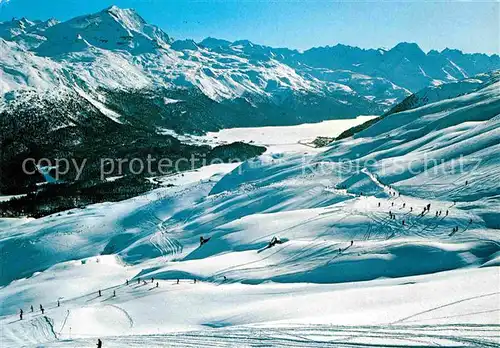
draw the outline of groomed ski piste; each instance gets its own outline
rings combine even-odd
[[[211,165],[182,175],[155,178],[166,186],[123,202],[98,204],[41,218],[0,221],[1,272],[1,347],[94,347],[99,337],[105,347],[412,347],[433,346],[456,347],[498,347],[500,343],[500,245],[498,230],[500,223],[500,93],[497,73],[491,80],[472,91],[388,116],[355,136],[317,150],[299,143],[291,148],[279,146],[280,133],[266,154],[243,163]],[[274,236],[282,242],[269,246]],[[200,237],[211,239],[200,246]],[[22,321],[19,317],[21,307],[25,313]]]

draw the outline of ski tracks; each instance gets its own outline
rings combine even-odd
[[[113,337],[108,337],[103,341],[108,348],[127,347],[134,348],[143,347],[156,348],[168,346],[173,347],[284,347],[309,347],[313,348],[334,347],[344,348],[349,347],[418,347],[441,346],[455,347],[459,346],[476,347],[498,347],[497,325],[422,325],[338,326],[323,324],[316,325],[282,324],[278,327],[264,326],[242,326],[196,331],[166,334]],[[78,347],[95,345],[95,339],[83,339],[73,341],[55,342],[45,347]]]

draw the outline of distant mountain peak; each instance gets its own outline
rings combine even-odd
[[[126,50],[135,54],[153,51],[158,48],[165,47],[172,42],[168,35],[156,26],[148,24],[134,9],[122,9],[116,6],[111,6],[99,12],[74,18],[67,21],[52,26],[46,30],[47,41],[42,44],[37,50],[39,54],[49,56],[81,50],[88,46],[74,45],[76,38],[81,38],[91,46],[97,47],[109,50]]]
[[[199,48],[198,44],[193,40],[191,39],[187,39],[183,40],[176,40],[171,43],[171,47],[172,49],[177,51],[184,50],[198,50]]]
[[[460,50],[456,49],[445,48],[445,49],[441,51],[441,54],[448,55],[461,55],[464,53]]]
[[[100,12],[105,13],[112,15],[115,19],[119,21],[124,25],[132,29],[137,28],[148,23],[133,9],[124,9],[120,8],[115,5],[113,5]]]
[[[229,40],[219,39],[211,37],[207,37],[200,42],[198,44],[203,47],[208,48],[227,47],[228,47],[232,44]]]
[[[400,42],[389,51],[397,51],[412,55],[425,55],[425,53],[420,47],[417,43],[401,42]]]
[[[116,5],[112,5],[107,8],[103,10],[106,11],[111,12],[123,10]]]

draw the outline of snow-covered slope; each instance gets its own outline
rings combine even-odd
[[[239,165],[205,167],[185,175],[156,178],[160,182],[175,184],[123,202],[98,204],[30,221],[4,223],[0,231],[1,265],[1,339],[10,346],[77,347],[94,344],[98,336],[109,346],[213,345],[240,346],[265,343],[271,346],[427,346],[498,346],[499,276],[499,192],[500,96],[499,82],[494,77],[471,92],[389,115],[354,137],[334,142],[321,153],[304,145],[304,153],[271,152]],[[29,312],[29,304],[45,306],[45,314]],[[17,319],[18,308],[26,310],[23,321]],[[271,238],[279,236],[281,243],[270,246]],[[200,237],[211,239],[200,247]]]
[[[428,104],[447,99],[451,99],[474,91],[482,88],[486,84],[491,84],[500,80],[500,74],[495,70],[490,72],[476,75],[472,78],[467,78],[453,82],[425,88],[411,95],[404,100],[388,112],[391,113],[403,111],[419,107]]]

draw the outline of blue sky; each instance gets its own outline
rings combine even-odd
[[[47,19],[51,17],[63,20],[87,13],[96,12],[113,4],[126,8],[135,8],[141,16],[151,23],[157,25],[174,38],[191,38],[197,41],[209,36],[231,40],[244,39],[272,46],[305,49],[315,46],[333,45],[339,43],[367,48],[390,47],[401,41],[416,42],[426,51],[432,49],[457,48],[467,52],[500,53],[500,39],[500,3],[495,1],[484,2],[432,1],[385,1],[381,2],[357,1],[282,1],[248,0],[244,1],[174,0],[11,0],[0,0],[0,21],[9,20],[13,17],[26,17],[32,19]]]

